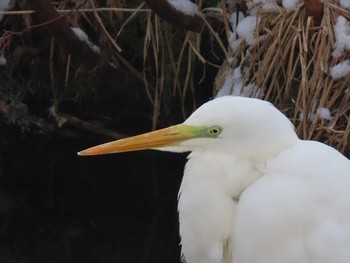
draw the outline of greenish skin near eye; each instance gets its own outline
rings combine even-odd
[[[190,138],[217,138],[218,136],[222,131],[223,130],[222,127],[218,126],[212,126],[208,127],[204,126],[196,126],[182,125],[172,134],[180,133],[185,134]]]
[[[197,134],[198,137],[211,138],[217,138],[220,133],[222,132],[222,128],[219,126],[212,126],[210,127],[203,127],[198,129]]]
[[[216,136],[220,134],[222,132],[222,128],[217,126],[214,126],[209,128],[209,132],[212,136]]]

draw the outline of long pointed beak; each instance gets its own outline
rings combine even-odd
[[[149,149],[159,148],[168,146],[172,146],[183,141],[196,137],[194,132],[192,131],[197,130],[196,127],[188,126],[181,124],[173,126],[167,128],[147,133],[103,144],[78,152],[78,155],[82,156],[97,155],[125,152],[135,151]]]

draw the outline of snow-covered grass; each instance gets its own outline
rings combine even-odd
[[[320,26],[316,28],[313,21],[308,18],[307,10],[300,0],[282,0],[277,3],[273,0],[247,0],[249,12],[246,17],[232,13],[229,20],[232,32],[228,34],[229,40],[229,49],[231,56],[226,61],[220,70],[216,82],[216,96],[231,95],[262,97],[270,101],[289,116],[296,125],[296,129],[300,137],[310,139],[323,141],[343,152],[347,152],[344,147],[348,147],[347,133],[349,135],[348,117],[350,113],[348,108],[350,64],[350,10],[339,9],[339,2],[344,7],[344,1],[324,1],[324,15],[328,18],[322,20]],[[333,130],[342,131],[334,135]],[[346,4],[350,4],[350,0],[346,0]]]
[[[337,17],[335,26],[334,27],[334,33],[336,42],[335,42],[334,46],[334,50],[332,54],[334,57],[338,57],[342,55],[343,54],[345,50],[350,50],[350,24],[348,20],[343,16],[342,17],[341,15]],[[350,0],[346,0],[349,1],[350,3]]]
[[[238,24],[237,29],[237,33],[240,39],[245,40],[248,45],[252,45],[254,42],[256,38],[256,27],[260,20],[260,18],[256,16],[247,16]]]
[[[244,83],[243,81],[242,74],[240,66],[238,68],[232,69],[229,70],[226,75],[224,84],[217,94],[216,97],[220,97],[226,95],[231,95],[249,97],[252,95],[254,86],[250,84],[244,87]]]
[[[193,16],[197,14],[199,14],[198,6],[189,0],[167,0],[175,9],[187,15],[189,15]]]

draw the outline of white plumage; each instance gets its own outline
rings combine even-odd
[[[172,151],[191,151],[186,165],[178,203],[182,251],[187,263],[334,263],[350,263],[350,161],[334,149],[318,142],[299,140],[294,131],[294,128],[288,119],[268,102],[249,98],[227,96],[216,99],[205,104],[196,111],[182,124],[158,131],[90,148],[78,154],[89,155],[128,151],[151,148]]]

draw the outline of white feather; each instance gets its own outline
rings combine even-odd
[[[179,148],[192,151],[189,157],[180,191],[178,204],[182,250],[187,263],[300,263],[313,262],[317,263],[350,262],[350,161],[335,150],[321,143],[298,140],[293,127],[287,118],[269,103],[256,99],[237,97],[221,97],[201,106],[185,123],[186,125],[209,126],[218,125],[224,129],[216,139],[194,139],[183,142]]]

